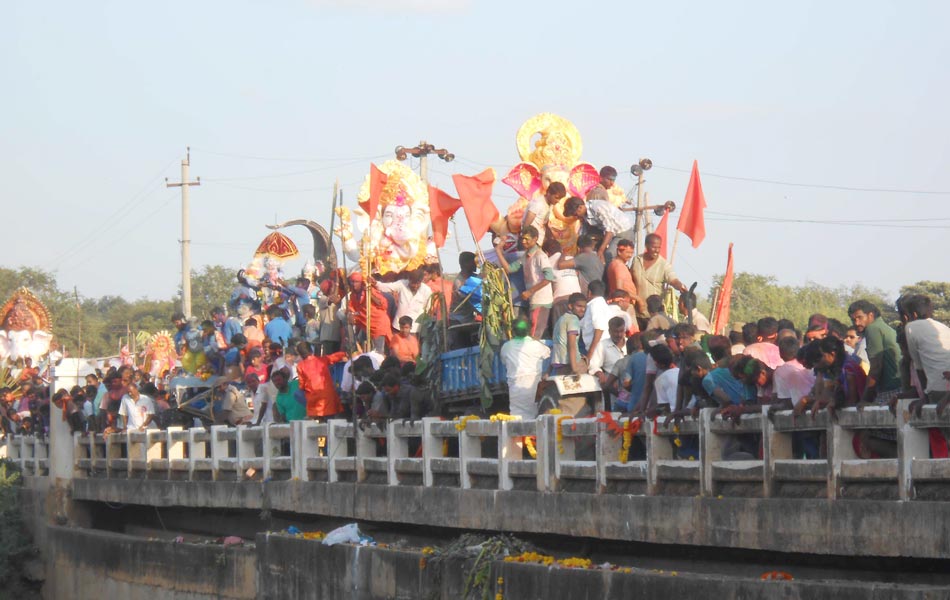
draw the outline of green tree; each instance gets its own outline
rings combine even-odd
[[[934,312],[934,319],[950,324],[950,282],[925,281],[921,281],[914,284],[903,286],[900,290],[901,295],[920,294],[929,296],[933,304]]]
[[[200,320],[210,319],[210,312],[213,307],[226,305],[237,282],[235,269],[219,265],[206,265],[200,272],[192,271],[192,314]],[[180,307],[181,297],[181,290],[179,286],[176,305]]]
[[[831,288],[812,283],[801,286],[779,285],[775,276],[740,272],[735,275],[730,313],[731,322],[735,323],[755,321],[765,316],[790,319],[800,330],[805,328],[809,315],[819,313],[847,324],[850,320],[846,309],[852,301],[864,298],[881,307],[883,316],[890,322],[896,320],[896,312],[884,292],[859,285]],[[722,276],[715,276],[714,286],[721,286]]]

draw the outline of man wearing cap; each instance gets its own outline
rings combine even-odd
[[[543,363],[551,354],[551,349],[545,344],[530,337],[530,325],[524,318],[519,318],[513,325],[513,338],[503,344],[500,351],[500,357],[506,369],[509,394],[510,415],[519,416],[526,420],[535,419],[537,415],[536,393],[543,369]]]

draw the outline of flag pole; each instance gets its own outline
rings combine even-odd
[[[672,249],[670,256],[669,263],[671,267],[673,266],[676,252],[677,245],[680,234],[680,232],[678,228],[674,236],[674,241]]]

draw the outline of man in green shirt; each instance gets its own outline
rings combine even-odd
[[[867,355],[870,365],[865,392],[862,398],[862,403],[886,403],[900,391],[901,383],[899,366],[901,359],[901,352],[897,342],[896,331],[880,318],[880,310],[873,304],[866,300],[859,300],[849,305],[848,312],[857,332],[865,338]]]
[[[289,372],[286,367],[274,371],[271,375],[271,381],[277,389],[277,394],[275,404],[281,421],[286,422],[297,420],[304,420],[307,418],[306,411],[306,403],[296,399],[299,384],[298,380],[289,380]]]
[[[848,312],[857,332],[864,337],[867,354],[870,365],[864,393],[858,405],[858,409],[867,404],[888,404],[897,397],[901,389],[900,369],[901,352],[897,342],[896,331],[881,319],[879,308],[866,300],[859,300],[849,305]],[[861,458],[893,458],[897,457],[896,438],[896,431],[887,429],[866,429],[855,433],[857,444],[855,450]]]

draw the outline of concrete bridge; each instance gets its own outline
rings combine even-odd
[[[610,433],[608,419],[544,416],[535,421],[482,420],[399,422],[356,427],[347,421],[278,423],[271,426],[132,432],[108,436],[70,436],[54,413],[51,439],[17,437],[6,441],[6,453],[27,474],[27,491],[45,509],[33,515],[49,565],[46,589],[49,598],[79,597],[75,591],[109,589],[129,596],[170,597],[459,597],[464,583],[451,577],[464,569],[444,565],[440,574],[424,573],[421,550],[332,546],[254,530],[255,515],[277,515],[282,519],[325,519],[336,524],[351,521],[413,532],[501,531],[563,543],[583,538],[588,550],[633,548],[632,571],[563,569],[499,561],[491,571],[504,582],[492,587],[505,598],[660,597],[905,598],[950,598],[950,460],[929,459],[929,429],[950,427],[950,414],[939,418],[932,406],[914,417],[903,400],[895,416],[882,407],[795,418],[789,413],[745,415],[738,424],[718,420],[709,409],[671,429],[646,420],[635,434],[646,450],[645,460],[622,460],[623,437]],[[223,514],[256,542],[256,549],[199,546],[149,539],[150,510],[169,528],[192,529]],[[850,443],[856,431],[885,428],[897,432],[897,459],[859,460]],[[792,455],[793,434],[818,430],[827,434],[827,459],[805,461]],[[722,450],[733,436],[761,434],[762,460],[722,461]],[[690,436],[698,437],[699,460],[674,460],[673,447]],[[787,566],[793,581],[763,581],[758,576],[772,564]],[[680,569],[639,568],[658,555],[699,558],[669,561]],[[536,458],[521,450],[526,438],[533,438]],[[709,567],[716,559],[729,568]]]

